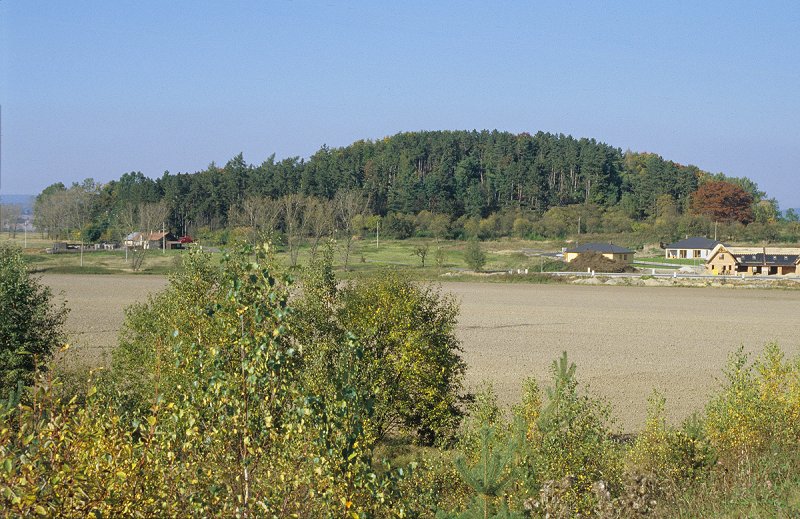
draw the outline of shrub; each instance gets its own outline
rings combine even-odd
[[[475,271],[481,271],[486,262],[486,256],[481,247],[480,243],[474,239],[470,239],[465,247],[464,256],[465,261],[470,268]]]
[[[415,220],[413,215],[409,215],[402,213],[389,213],[383,221],[382,231],[385,236],[397,239],[405,239],[411,237],[415,231]]]
[[[581,254],[566,265],[570,270],[578,272],[583,272],[589,269],[596,272],[605,273],[635,272],[635,268],[625,262],[610,259],[597,252],[586,252]]]
[[[304,285],[304,297],[299,301],[295,325],[308,349],[310,376],[319,384],[321,374],[336,353],[336,345],[351,333],[363,348],[363,355],[358,361],[362,368],[364,390],[374,396],[374,412],[367,428],[376,440],[393,430],[412,432],[420,443],[429,444],[452,435],[460,420],[459,404],[465,365],[460,356],[460,344],[454,332],[458,307],[454,299],[428,287],[415,284],[395,272],[378,279],[359,280],[338,288],[331,269],[330,253],[326,253],[308,273]]]
[[[112,351],[112,370],[110,376],[115,400],[123,412],[139,416],[149,413],[152,399],[158,396],[175,401],[181,392],[179,388],[185,375],[177,367],[176,344],[181,340],[188,340],[193,337],[211,339],[210,334],[218,332],[214,324],[213,303],[226,295],[221,270],[213,264],[211,255],[195,248],[181,255],[181,266],[170,274],[168,287],[160,293],[150,296],[147,302],[134,304],[126,309],[118,346]]]
[[[731,356],[725,374],[726,382],[719,394],[714,396],[707,406],[706,433],[712,446],[718,450],[721,459],[729,464],[746,462],[751,456],[775,445],[796,445],[800,437],[800,363],[784,362],[784,356],[777,344],[771,343],[766,346],[761,357],[751,364],[748,357],[741,348]]]
[[[35,369],[46,365],[54,349],[67,339],[63,328],[68,312],[64,303],[59,306],[53,306],[51,290],[29,274],[20,249],[14,246],[0,245],[0,398],[20,384],[28,385],[32,382]]]
[[[172,350],[175,390],[159,392],[167,380],[154,376],[147,410],[120,415],[114,393],[92,389],[67,401],[53,397],[51,382],[40,376],[30,407],[13,402],[0,407],[0,508],[10,514],[73,517],[121,515],[147,517],[254,517],[354,517],[384,515],[406,516],[407,508],[397,490],[407,472],[386,468],[378,475],[372,467],[371,449],[363,431],[372,414],[371,395],[363,390],[363,347],[353,339],[338,344],[324,380],[326,391],[317,393],[307,386],[303,348],[292,333],[287,283],[271,266],[266,251],[245,248],[227,256],[204,298],[193,299],[203,290],[185,295],[173,284],[163,298],[150,301],[152,315],[163,315],[182,300],[193,327],[181,328],[145,348],[157,335],[136,337],[137,344],[153,366],[170,356],[156,349]],[[184,276],[198,275],[203,262],[185,265]]]
[[[568,362],[566,353],[552,365],[553,383],[547,390],[547,401],[537,421],[537,433],[534,440],[529,472],[535,477],[528,483],[539,487],[538,501],[541,508],[547,509],[549,503],[557,510],[569,510],[576,515],[590,514],[596,503],[592,486],[599,482],[613,490],[619,487],[622,471],[621,458],[611,439],[608,423],[610,419],[610,409],[606,404],[579,391],[574,364]]]
[[[630,472],[654,478],[655,482],[670,489],[698,479],[709,470],[715,460],[712,450],[702,434],[702,425],[695,416],[687,420],[681,428],[677,429],[667,426],[665,416],[665,398],[655,390],[648,400],[647,418],[644,429],[638,434],[636,440],[627,457]]]

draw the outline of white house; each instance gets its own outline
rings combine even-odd
[[[670,259],[707,259],[710,255],[712,250],[722,242],[702,237],[687,237],[686,239],[667,245],[665,249],[665,258]]]

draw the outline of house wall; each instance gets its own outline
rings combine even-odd
[[[706,263],[706,268],[711,274],[728,275],[732,275],[737,273],[737,263],[733,255],[726,251],[724,251],[717,254]]]
[[[665,249],[665,258],[670,259],[707,259],[711,251],[708,249]]]

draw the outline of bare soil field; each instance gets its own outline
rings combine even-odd
[[[160,290],[166,286],[168,280],[162,276],[138,275],[94,275],[46,274],[41,276],[42,282],[51,287],[57,300],[65,299],[69,310],[66,328],[69,333],[70,349],[62,360],[66,366],[107,366],[110,359],[110,353],[117,341],[118,333],[124,318],[124,308],[134,303],[146,300],[148,295]]]
[[[800,290],[558,285],[497,285],[482,283],[443,284],[443,288],[461,299],[459,336],[463,342],[464,356],[469,365],[467,379],[472,388],[482,380],[491,380],[500,400],[509,404],[518,401],[522,379],[532,376],[543,386],[550,381],[549,366],[564,350],[576,364],[579,382],[590,385],[591,392],[608,400],[612,405],[619,429],[627,433],[640,429],[644,423],[647,398],[655,388],[667,397],[667,412],[672,422],[680,422],[694,411],[700,410],[719,383],[728,355],[741,345],[749,352],[760,352],[766,342],[777,341],[788,355],[800,354],[798,318],[800,314]]]
[[[578,379],[594,393],[612,404],[620,433],[638,430],[644,423],[646,401],[653,388],[664,392],[671,421],[678,422],[700,408],[717,385],[728,355],[741,345],[749,352],[759,352],[767,341],[777,341],[788,355],[800,354],[798,319],[800,312],[800,290],[605,286],[496,284],[488,283],[442,283],[442,290],[453,294],[462,302],[458,334],[463,343],[464,357],[468,365],[467,382],[473,390],[482,380],[491,381],[502,403],[509,404],[518,401],[522,379],[533,376],[544,387],[549,381],[549,365],[565,350],[578,367]],[[105,365],[123,319],[123,308],[166,286],[166,279],[159,276],[103,275],[47,275],[41,278],[57,292],[63,291],[71,310],[68,326],[75,347],[65,360],[68,364]]]

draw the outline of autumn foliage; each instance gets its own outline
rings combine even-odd
[[[753,201],[753,196],[740,187],[732,183],[724,181],[713,181],[702,184],[692,196],[691,208],[693,213],[705,215],[717,221],[731,222],[736,221],[746,224],[753,221],[752,205]]]

